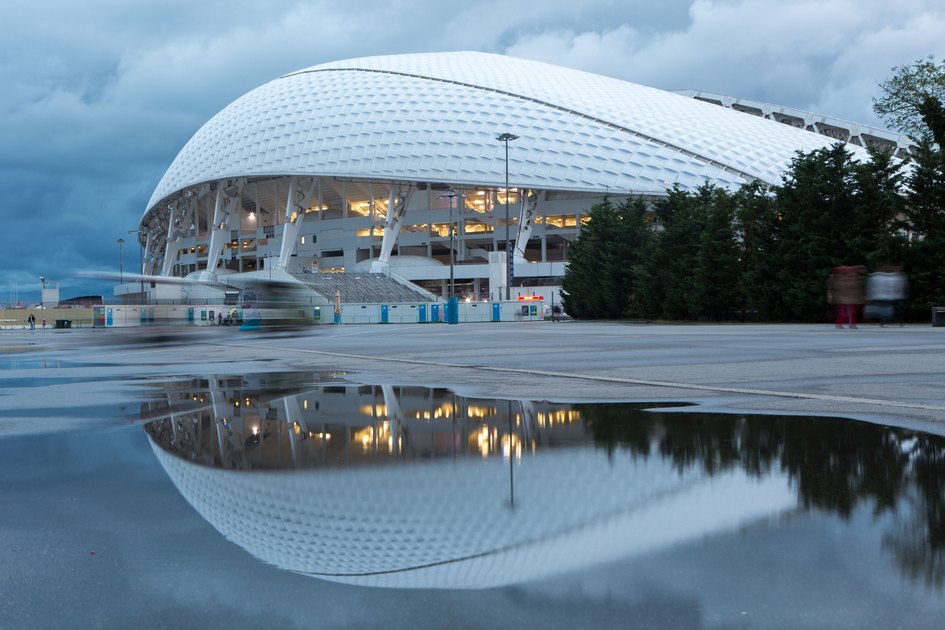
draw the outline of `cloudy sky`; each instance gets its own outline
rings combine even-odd
[[[39,301],[39,276],[61,281],[62,298],[96,292],[111,297],[109,285],[70,276],[74,271],[119,270],[119,238],[126,239],[122,258],[125,271],[136,271],[139,251],[132,234],[154,187],[181,147],[206,120],[240,95],[284,73],[328,61],[368,55],[451,50],[480,50],[545,61],[666,89],[700,89],[796,107],[864,123],[879,124],[870,108],[879,81],[889,77],[891,68],[931,55],[945,58],[945,7],[940,0],[469,0],[266,0],[85,0],[0,0],[0,23],[6,25],[0,67],[2,85],[0,126],[3,229],[0,233],[0,305],[15,295],[22,301]]]

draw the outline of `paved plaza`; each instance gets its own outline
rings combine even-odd
[[[836,330],[832,325],[674,325],[545,321],[515,323],[324,326],[282,335],[250,333],[224,327],[177,329],[175,338],[154,340],[153,329],[89,329],[3,332],[0,338],[5,360],[0,371],[0,434],[43,432],[89,424],[135,421],[135,410],[152,383],[178,377],[289,371],[342,372],[354,383],[447,387],[465,395],[555,401],[630,401],[692,403],[690,410],[842,416],[945,434],[945,328],[917,325]]]

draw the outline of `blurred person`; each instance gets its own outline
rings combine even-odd
[[[843,328],[845,324],[849,324],[850,329],[856,329],[857,312],[864,303],[863,278],[863,266],[859,265],[852,266],[838,266],[834,267],[828,280],[827,289],[827,301],[834,306],[836,313],[836,328]]]
[[[907,282],[899,267],[885,265],[880,267],[868,277],[867,290],[869,316],[879,322],[882,327],[887,322],[897,321],[902,326],[903,305],[906,297]]]

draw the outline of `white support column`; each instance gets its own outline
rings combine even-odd
[[[142,275],[148,275],[153,274],[154,262],[152,257],[153,241],[153,232],[149,228],[146,233],[146,241],[144,247],[144,259],[141,271]]]
[[[305,212],[308,206],[317,182],[316,178],[301,179],[294,176],[290,178],[285,214],[285,219],[278,267],[285,269],[288,265],[290,257],[296,251],[298,238]]]
[[[237,208],[245,181],[244,177],[236,180],[222,180],[217,183],[216,197],[210,236],[210,243],[208,249],[207,272],[215,273],[225,244],[229,239],[229,234],[232,229],[238,229],[241,217]]]
[[[179,197],[168,205],[169,212],[167,228],[167,238],[162,266],[161,275],[170,276],[173,266],[176,261],[180,244],[184,236],[194,225],[195,212],[199,198],[208,192],[209,186],[205,185],[195,190],[187,190]]]
[[[305,425],[301,408],[298,401],[298,396],[287,396],[283,398],[286,421],[289,431],[289,438],[293,465],[297,465],[303,446],[302,442],[304,434],[308,432],[307,426]],[[294,430],[294,422],[298,422],[301,430],[299,435]]]
[[[385,404],[387,417],[389,422],[389,427],[392,446],[391,447],[391,453],[395,455],[400,454],[400,447],[402,432],[403,415],[398,401],[391,385],[381,385],[382,391]]]
[[[387,214],[378,262],[383,266],[388,265],[392,251],[398,239],[401,226],[409,204],[413,197],[414,188],[411,184],[405,193],[396,192],[391,188],[389,197]]]
[[[170,275],[173,265],[177,258],[180,236],[176,233],[174,225],[179,221],[180,210],[176,204],[171,204],[169,207],[170,212],[168,221],[167,236],[161,272],[161,275],[166,277]]]
[[[218,441],[219,454],[222,462],[227,463],[226,457],[227,453],[228,439],[224,437],[224,431],[228,432],[224,422],[228,415],[228,404],[225,398],[224,394],[221,390],[219,381],[214,378],[210,378],[209,385],[212,413],[214,420]]]
[[[525,250],[532,233],[534,225],[534,219],[536,212],[539,199],[539,194],[543,197],[544,193],[539,193],[530,189],[526,195],[521,195],[520,211],[519,215],[515,245],[513,251],[513,257],[514,263],[526,262],[525,255]]]

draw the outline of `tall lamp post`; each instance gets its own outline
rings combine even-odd
[[[128,235],[135,234],[139,244],[139,268],[140,282],[141,304],[145,303],[144,273],[143,260],[143,245],[141,241],[141,230],[128,230]]]
[[[462,193],[456,193],[451,187],[443,193],[437,196],[438,199],[447,198],[449,201],[449,233],[450,267],[450,281],[449,298],[455,297],[454,266],[454,239],[453,216],[453,202],[454,198],[458,197],[462,199],[466,196]]]
[[[123,256],[122,251],[123,245],[125,241],[123,238],[118,238],[116,242],[119,246],[119,258],[120,280],[120,284],[123,284],[123,260],[122,262]]]
[[[518,136],[505,132],[495,139],[505,144],[505,217],[506,239],[507,266],[506,283],[506,300],[511,300],[511,295],[513,255],[511,248],[510,233],[509,200],[509,142],[518,139]]]
[[[41,289],[40,310],[44,309],[44,305],[45,283],[45,277],[41,276],[40,278],[41,284]]]

